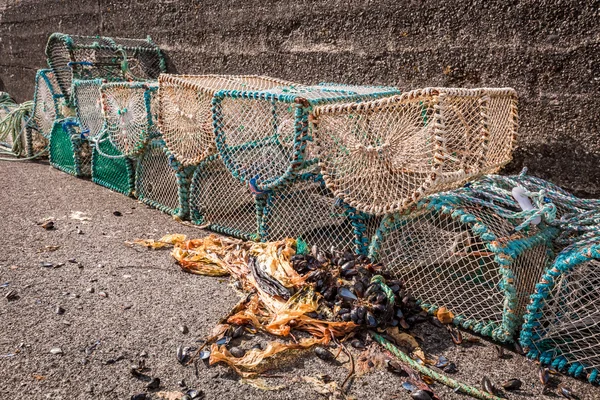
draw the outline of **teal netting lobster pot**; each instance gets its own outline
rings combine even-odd
[[[78,177],[89,177],[91,174],[91,166],[89,161],[91,158],[91,148],[89,142],[84,135],[81,134],[78,118],[68,117],[66,118],[57,120],[53,125],[50,137],[49,146],[49,161],[52,166],[62,171]]]
[[[521,334],[520,340],[529,357],[576,377],[587,378],[590,382],[600,383],[600,262],[600,211],[583,214],[579,220],[585,223],[578,228],[580,239],[560,252],[554,263],[540,279],[532,296]],[[565,233],[574,234],[567,229]]]
[[[29,123],[30,128],[27,134],[26,146],[28,158],[46,153],[54,122],[62,117],[64,102],[64,97],[61,93],[52,70],[46,69],[37,70],[35,82],[34,101],[32,117]]]
[[[311,115],[315,106],[326,104],[352,102],[398,94],[400,90],[390,87],[340,86],[281,87],[260,91],[248,91],[230,90],[217,92],[213,99],[213,120],[216,145],[223,161],[235,178],[259,191],[275,189],[292,180],[308,166],[317,162],[316,155],[312,147],[312,124]]]
[[[83,36],[54,33],[49,38],[46,48],[46,54],[49,66],[53,71],[61,92],[67,101],[71,103],[71,99],[73,79],[87,80],[102,79],[113,81],[148,80],[157,79],[160,72],[166,72],[165,60],[159,47],[148,37],[144,39],[116,38],[96,36]]]
[[[558,233],[557,229],[547,225],[545,221],[553,218],[554,206],[536,197],[535,204],[539,207],[529,211],[523,211],[509,193],[500,190],[489,192],[472,188],[462,188],[456,190],[428,196],[407,211],[385,216],[371,243],[370,256],[388,267],[390,273],[404,280],[407,288],[419,301],[422,307],[432,313],[443,305],[455,315],[455,324],[504,342],[511,342],[520,326],[529,297],[553,257],[552,240]]]
[[[113,191],[129,196],[133,195],[135,188],[135,165],[133,160],[123,155],[111,141],[106,137],[102,137],[93,143],[91,161],[91,173],[92,181]]]
[[[137,159],[135,181],[135,194],[139,200],[148,205],[179,218],[187,218],[189,210],[189,188],[193,168],[182,166],[170,153],[165,147],[164,140],[157,138],[148,143],[141,156]]]

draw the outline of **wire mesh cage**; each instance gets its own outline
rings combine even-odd
[[[114,147],[126,157],[138,157],[151,139],[160,136],[157,124],[158,112],[158,81],[148,82],[125,82],[105,83],[100,87],[106,134]]]
[[[295,178],[293,182],[276,190],[269,191],[266,195],[262,212],[260,213],[261,219],[260,231],[262,240],[267,241],[281,240],[288,237],[300,238],[310,245],[328,249],[332,247],[339,249],[349,250],[365,254],[363,235],[369,235],[363,228],[366,222],[366,216],[353,209],[334,196],[326,186],[317,169],[303,173]]]
[[[575,229],[566,229],[563,233],[572,238],[574,234],[580,237],[560,253],[552,265],[540,279],[531,300],[520,337],[521,343],[530,357],[576,377],[585,377],[591,382],[600,383],[600,307],[600,294],[598,290],[600,283],[600,213],[599,209],[571,218],[579,226]]]
[[[214,154],[200,163],[195,170],[191,182],[189,200],[190,218],[193,223],[215,232],[247,240],[260,241],[259,231],[261,207],[262,202],[260,196],[258,202],[248,186],[235,179],[222,162],[218,154]]]
[[[187,217],[189,210],[189,187],[193,168],[183,166],[168,152],[162,139],[156,138],[149,142],[142,154],[137,160],[135,180],[135,193],[140,201],[163,212],[182,218]]]
[[[113,38],[107,37],[70,35],[59,33],[53,33],[49,38],[46,48],[46,54],[49,66],[53,71],[61,92],[67,101],[71,100],[73,79],[89,80],[100,78],[112,81],[143,80],[156,79],[160,73],[166,71],[166,66],[164,58],[159,48],[149,37],[145,39]]]
[[[428,88],[368,102],[348,102],[344,104],[325,104],[315,108],[314,132],[317,151],[325,180],[336,196],[359,210],[376,215],[401,212],[428,194],[457,188],[469,180],[484,173],[494,172],[510,161],[515,140],[517,123],[516,108],[516,93],[511,89],[474,89]]]
[[[490,192],[467,188],[428,196],[404,213],[396,213],[384,217],[369,250],[371,258],[383,262],[391,272],[405,281],[408,289],[420,302],[422,307],[432,313],[443,305],[455,315],[455,324],[501,341],[513,341],[522,319],[529,296],[553,256],[552,241],[559,231],[545,222],[553,219],[554,206],[536,198],[537,208],[524,212],[510,195],[499,190]]]
[[[159,94],[159,123],[166,146],[182,165],[195,165],[215,153],[214,132],[212,117],[212,97],[218,90],[260,90],[283,86],[294,85],[290,82],[269,77],[252,75],[242,76],[220,75],[180,75],[162,74],[159,78],[160,89]]]
[[[88,140],[81,135],[78,118],[68,117],[55,121],[51,132],[49,144],[49,161],[52,166],[62,171],[75,176],[83,177],[87,177],[91,175],[91,148]]]
[[[309,145],[312,141],[311,116],[314,107],[324,104],[356,101],[388,96],[399,93],[398,89],[390,87],[365,87],[344,85],[337,88],[319,86],[307,87],[283,87],[260,91],[248,91],[226,90],[217,92],[213,99],[213,114],[216,145],[224,163],[236,178],[260,191],[274,189],[293,179],[306,167],[316,162],[316,156]]]

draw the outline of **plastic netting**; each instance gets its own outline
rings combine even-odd
[[[443,305],[455,314],[454,323],[501,341],[512,341],[521,322],[529,296],[552,257],[552,239],[558,234],[558,230],[545,224],[545,220],[552,220],[554,209],[551,204],[536,200],[538,208],[523,212],[510,194],[500,191],[488,192],[467,188],[463,188],[426,197],[404,214],[398,213],[385,216],[371,244],[370,253],[372,258],[383,262],[391,272],[405,281],[408,289],[430,313]],[[539,225],[534,225],[533,215],[539,216],[542,221]]]
[[[248,186],[235,179],[227,169],[220,159],[219,154],[208,157],[198,165],[192,177],[189,197],[190,217],[192,222],[213,231],[247,240],[260,241],[259,229],[260,216],[256,214],[262,212]]]
[[[49,38],[46,48],[46,54],[50,68],[54,71],[57,82],[61,92],[67,101],[71,100],[72,83],[73,79],[89,80],[99,78],[111,81],[144,80],[156,79],[160,73],[166,71],[165,61],[159,48],[149,39],[134,39],[70,35],[59,33],[54,33]]]
[[[44,153],[48,146],[48,142],[55,120],[61,119],[61,110],[63,102],[63,98],[53,73],[50,69],[37,70],[36,75],[34,97],[34,101],[32,117],[29,124],[32,129],[31,136],[31,152],[35,154]]]
[[[107,83],[101,86],[102,103],[104,112],[105,128],[109,139],[112,143],[124,156],[133,157],[139,156],[150,139],[160,136],[157,124],[157,98],[158,82],[119,82],[117,83]]]
[[[79,122],[82,137],[86,138],[91,141],[95,141],[101,134],[104,123],[104,117],[102,107],[102,102],[100,89],[105,80],[102,79],[95,79],[91,80],[73,80],[73,100]]]
[[[183,165],[195,165],[215,153],[214,134],[212,115],[212,97],[218,90],[260,90],[283,86],[293,85],[293,83],[269,77],[251,75],[245,76],[213,75],[178,75],[162,74],[159,78],[159,105],[160,109],[159,118],[162,135],[168,148]]]
[[[359,210],[377,215],[403,211],[428,194],[455,188],[483,173],[495,172],[511,160],[517,127],[516,94],[513,89],[472,89],[428,88],[368,102],[351,102],[343,104],[325,104],[315,108],[315,141],[325,181],[337,196]]]
[[[91,148],[88,141],[81,136],[81,131],[76,118],[69,117],[55,121],[50,137],[49,146],[49,154],[50,164],[56,168],[70,174],[81,177],[89,177],[91,174]]]
[[[520,340],[530,357],[576,377],[586,377],[591,382],[600,383],[600,307],[600,294],[598,290],[600,283],[600,208],[572,216],[568,221],[563,218],[561,235],[573,243],[563,250],[536,286],[536,292],[532,295],[521,334]]]
[[[190,176],[192,171],[178,163],[173,156],[167,153],[163,139],[154,139],[147,144],[146,148],[138,159],[136,167],[135,193],[139,200],[166,213],[183,218],[188,215],[188,196]]]
[[[224,163],[234,176],[242,182],[252,185],[256,190],[269,190],[285,184],[309,165],[316,162],[316,156],[310,145],[312,141],[311,123],[310,118],[314,107],[324,104],[348,102],[383,97],[399,93],[398,89],[390,87],[358,87],[341,85],[333,88],[320,86],[306,87],[283,87],[260,91],[219,91],[213,98],[213,113],[216,145]]]
[[[121,152],[113,145],[111,141],[104,137],[94,143],[92,150],[91,167],[92,181],[100,185],[108,188],[112,190],[129,196],[133,195],[135,187],[135,169],[133,161],[129,158],[123,156]]]

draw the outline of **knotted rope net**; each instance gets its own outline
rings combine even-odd
[[[562,218],[563,240],[572,242],[559,255],[537,284],[535,293],[531,297],[520,338],[522,344],[530,357],[576,377],[585,377],[591,382],[600,383],[600,306],[600,295],[598,291],[600,284],[600,209],[598,209]]]
[[[529,297],[553,256],[552,241],[559,231],[546,223],[554,219],[555,207],[544,201],[543,196],[532,194],[535,208],[523,212],[509,191],[463,188],[452,191],[428,196],[404,213],[397,213],[386,216],[374,237],[370,250],[371,257],[386,264],[391,272],[405,281],[408,289],[430,313],[443,306],[454,314],[454,323],[501,341],[512,341],[521,323]]]
[[[71,99],[73,79],[90,80],[99,78],[111,81],[146,80],[156,79],[160,73],[166,71],[166,63],[160,50],[149,37],[145,39],[112,38],[108,37],[70,35],[59,33],[53,33],[49,38],[46,48],[48,63],[55,75],[60,91],[69,103]]]
[[[224,163],[236,178],[260,191],[274,189],[285,184],[301,173],[304,168],[317,162],[316,155],[312,149],[312,109],[320,105],[364,100],[388,96],[399,93],[398,89],[390,87],[368,87],[337,85],[338,86],[282,87],[259,91],[224,90],[216,93],[213,99],[213,111],[216,145]]]
[[[218,90],[260,90],[292,85],[290,82],[268,77],[251,75],[245,76],[213,75],[178,75],[162,74],[159,78],[160,89],[159,94],[159,123],[164,140],[171,153],[184,165],[195,165],[216,152],[214,142],[214,130],[212,116],[212,97]]]
[[[158,112],[158,82],[120,82],[103,84],[100,90],[101,94],[106,134],[106,139],[125,157],[139,157],[149,140],[160,135],[157,124]]]
[[[511,160],[517,128],[517,94],[511,89],[472,89],[428,88],[368,102],[348,102],[341,104],[325,104],[315,108],[315,139],[324,179],[335,195],[359,210],[376,215],[403,211],[428,194],[457,188],[467,181],[485,173],[496,172]]]
[[[53,126],[54,122],[61,118],[62,106],[64,101],[52,70],[46,69],[42,70],[38,70],[36,74],[33,111],[32,117],[29,124],[33,131],[31,133],[31,142],[32,152],[37,153],[45,153]]]

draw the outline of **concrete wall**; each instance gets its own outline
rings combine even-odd
[[[112,1],[108,0],[0,0],[0,90],[7,90],[19,100],[32,99],[35,70],[45,66],[44,46],[48,35],[53,32],[131,37],[143,37],[148,34],[168,53],[173,69],[181,73],[250,73],[267,74],[307,83],[322,81],[396,84],[406,89],[437,85],[462,86],[512,86],[519,92],[521,121],[519,147],[508,171],[518,171],[524,164],[534,173],[583,195],[600,195],[600,127],[598,121],[600,106],[600,1],[552,0],[530,1],[508,0],[443,1],[437,0],[328,1],[220,0],[195,1],[155,0]]]

